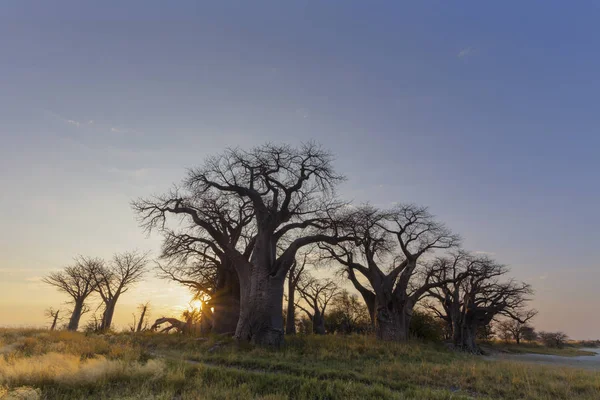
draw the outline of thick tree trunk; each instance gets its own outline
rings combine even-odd
[[[295,287],[290,276],[288,279],[288,298],[286,320],[286,328],[285,333],[288,335],[292,335],[296,334],[295,308]]]
[[[100,329],[102,331],[106,331],[110,330],[112,323],[116,306],[117,300],[118,302],[119,295],[115,295],[113,298],[108,301],[105,305],[105,311],[104,311]]]
[[[313,325],[313,332],[314,334],[323,335],[326,333],[324,320],[324,316],[317,307],[315,311],[312,321]]]
[[[72,314],[69,321],[67,328],[70,331],[77,331],[81,317],[83,308],[84,302],[83,300],[76,300],[74,306]]]
[[[406,341],[409,337],[409,329],[412,316],[412,306],[406,302],[402,302],[395,300],[390,300],[385,305],[377,307],[377,323],[376,332],[379,339],[386,341]]]
[[[476,342],[477,324],[473,322],[466,322],[462,322],[456,326],[454,330],[454,334],[453,343],[455,347],[461,350],[475,354],[480,354],[481,352]]]
[[[267,268],[260,268],[254,265],[249,284],[241,284],[242,301],[239,319],[235,336],[237,340],[248,341],[254,344],[277,347],[283,344],[283,321],[282,308],[284,279],[270,275]]]
[[[375,329],[377,324],[377,301],[376,297],[373,293],[360,291],[360,292],[368,310],[372,329]]]
[[[217,289],[215,294],[211,300],[211,304],[214,308],[214,312],[212,312],[212,331],[218,334],[235,333],[240,314],[240,302],[241,298],[240,289],[240,284],[237,272],[230,266],[226,266],[220,274]]]

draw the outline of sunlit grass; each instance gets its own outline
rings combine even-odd
[[[217,337],[201,340],[180,335],[136,334],[85,335],[80,333],[0,329],[0,398],[63,399],[284,399],[395,399],[600,399],[600,372],[500,361],[487,361],[475,356],[451,352],[442,346],[415,342],[400,344],[379,342],[369,336],[303,336],[287,338],[286,346],[277,350],[238,345],[231,340]]]

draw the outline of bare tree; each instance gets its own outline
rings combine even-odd
[[[527,325],[522,329],[521,333],[522,339],[528,342],[533,342],[537,340],[538,338],[538,334],[533,326]]]
[[[315,278],[305,274],[298,284],[297,289],[301,297],[305,304],[303,306],[302,302],[297,302],[296,306],[306,313],[307,317],[312,321],[313,333],[318,334],[325,334],[325,321],[324,319],[326,310],[329,303],[339,292],[339,287],[335,282],[329,279],[321,280]]]
[[[318,242],[334,243],[349,239],[338,235],[339,222],[332,217],[340,206],[333,196],[334,186],[343,179],[335,173],[331,165],[332,156],[315,144],[308,144],[298,147],[266,145],[247,151],[231,149],[216,157],[209,158],[202,168],[191,170],[185,183],[196,203],[214,199],[229,204],[249,204],[251,209],[253,237],[245,251],[231,244],[228,236],[201,216],[197,207],[190,207],[184,200],[174,201],[168,205],[169,211],[190,214],[196,224],[202,229],[233,264],[240,281],[240,314],[235,335],[237,339],[265,345],[280,345],[283,341],[283,319],[282,310],[284,282],[300,248]],[[147,224],[153,217],[146,201],[133,204]],[[290,236],[295,237],[285,246],[281,246]]]
[[[302,276],[307,264],[310,251],[305,251],[301,258],[301,262],[295,259],[288,273],[287,279],[288,283],[287,298],[286,330],[285,334],[292,335],[296,333],[296,296],[295,298],[296,289]]]
[[[355,294],[351,294],[346,290],[342,290],[331,300],[330,310],[325,316],[325,320],[326,330],[330,333],[341,333],[345,334],[356,333],[364,333],[370,331],[372,327],[368,310],[365,304]]]
[[[485,256],[476,257],[464,252],[457,252],[452,258],[440,259],[439,262],[449,265],[450,269],[439,269],[440,272],[434,275],[434,280],[445,283],[429,290],[430,295],[439,300],[444,319],[451,322],[454,347],[477,354],[481,352],[476,343],[477,330],[488,325],[496,318],[503,316],[520,322],[524,324],[535,315],[535,311],[528,311],[526,307],[529,301],[529,297],[533,292],[530,285],[512,280],[504,281],[500,280],[508,273],[507,267]],[[452,274],[456,279],[448,280],[446,274]]]
[[[96,290],[99,294],[104,304],[104,310],[100,330],[110,330],[116,305],[121,295],[128,291],[134,285],[142,280],[147,269],[148,257],[147,253],[139,253],[134,251],[115,254],[110,264],[105,264],[96,269],[96,273],[94,277],[96,281]]]
[[[50,319],[51,323],[51,325],[49,329],[50,331],[54,331],[56,329],[57,323],[57,322],[61,320],[59,319],[60,309],[54,309],[51,307],[46,310],[45,311],[45,316]]]
[[[420,261],[422,256],[437,249],[446,249],[455,247],[460,239],[442,224],[436,221],[426,208],[412,205],[401,205],[389,211],[381,211],[369,205],[360,208],[354,213],[351,235],[355,238],[355,242],[322,247],[329,252],[330,257],[343,265],[350,280],[362,295],[376,323],[376,330],[378,337],[384,340],[407,340],[409,333],[410,320],[415,305],[431,288],[443,284],[430,279],[437,271],[436,266],[427,268]],[[368,281],[369,286],[362,283],[356,277],[357,272]]]
[[[176,189],[165,195],[146,200],[138,200],[132,204],[139,216],[143,227],[149,232],[157,228],[165,237],[161,257],[165,262],[159,265],[159,277],[175,281],[189,288],[195,297],[202,298],[206,306],[204,310],[205,320],[209,319],[214,332],[221,334],[235,331],[239,319],[241,296],[238,274],[233,265],[236,256],[248,261],[254,243],[253,220],[253,212],[250,201],[212,193],[198,192],[187,179],[183,185],[183,190]],[[167,228],[166,223],[169,216],[178,217],[184,225],[177,231]]]
[[[537,314],[537,310],[528,310],[523,312],[518,313],[516,318],[509,317],[499,321],[496,326],[503,340],[514,340],[516,344],[520,344],[523,338],[532,336],[528,333],[533,331],[533,328],[527,323]]]
[[[147,303],[142,303],[138,305],[138,309],[140,313],[139,319],[134,312],[133,315],[133,323],[130,327],[130,332],[141,332],[149,329],[148,323],[148,319],[150,308],[150,302],[145,302]]]
[[[542,342],[548,347],[563,348],[568,339],[568,335],[563,332],[552,332],[542,331],[538,333]]]
[[[88,297],[96,288],[95,274],[103,265],[103,261],[100,259],[80,256],[75,259],[74,265],[66,267],[63,271],[51,273],[42,281],[57,288],[58,290],[67,294],[71,297],[71,301],[73,308],[69,322],[67,326],[68,330],[75,331],[78,329],[80,320],[82,315],[86,310],[86,306],[85,302]]]

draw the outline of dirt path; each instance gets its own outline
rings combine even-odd
[[[487,359],[494,360],[514,361],[525,362],[548,365],[565,366],[596,370],[600,370],[600,349],[594,348],[585,348],[584,350],[596,353],[595,355],[586,356],[568,357],[552,355],[530,354],[521,354],[499,353],[486,357]]]

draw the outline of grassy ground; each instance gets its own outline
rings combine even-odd
[[[544,346],[538,343],[522,343],[518,345],[515,343],[509,343],[499,341],[495,342],[491,342],[484,346],[484,348],[494,351],[520,354],[524,353],[539,354],[554,355],[566,357],[575,357],[580,356],[595,355],[596,353],[580,349],[578,346],[572,345],[569,344],[562,348],[552,348]]]
[[[0,329],[0,398],[39,399],[285,399],[531,399],[600,399],[600,372],[484,360],[475,356],[453,353],[440,346],[418,343],[400,344],[380,343],[369,337],[306,337],[288,338],[286,346],[278,351],[242,346],[215,338],[204,341],[175,335],[159,335],[155,334],[87,336],[79,333],[5,330]]]

